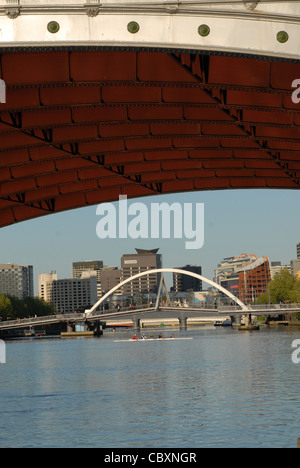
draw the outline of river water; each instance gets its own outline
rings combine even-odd
[[[288,328],[268,329],[252,332],[243,332],[233,329],[205,327],[173,333],[177,336],[194,338],[189,340],[137,342],[115,342],[114,340],[131,338],[133,332],[107,333],[101,338],[51,339],[47,338],[10,341],[6,343],[7,363],[0,365],[0,447],[78,447],[133,448],[270,447],[295,447],[300,433],[300,405],[299,400],[300,366],[291,361],[293,339],[300,339],[300,329]],[[164,329],[164,335],[169,336],[171,332]]]

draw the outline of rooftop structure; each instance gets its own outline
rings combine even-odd
[[[238,278],[236,274],[240,269],[249,264],[257,260],[257,255],[252,254],[243,253],[237,256],[227,257],[222,260],[218,265],[215,271],[215,281],[221,285],[225,281],[226,281],[230,278]]]

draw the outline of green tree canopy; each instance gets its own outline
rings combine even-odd
[[[13,312],[13,307],[11,302],[9,298],[2,294],[0,294],[0,316],[4,319],[5,319],[11,316]]]
[[[269,303],[269,293],[270,295],[270,301],[273,303],[285,303],[300,302],[300,280],[294,276],[286,267],[274,276],[272,281],[268,284],[269,291],[262,295],[258,297],[258,304]]]
[[[9,317],[9,318],[13,319],[30,317],[37,316],[42,316],[51,315],[55,314],[55,310],[50,304],[46,303],[43,299],[30,297],[24,299],[20,299],[13,297],[8,297],[0,293],[0,317],[5,320]]]

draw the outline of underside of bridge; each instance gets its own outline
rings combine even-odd
[[[68,48],[60,50],[43,50],[5,51],[0,54],[1,78],[6,82],[6,103],[0,104],[0,227],[48,214],[118,199],[121,193],[129,198],[189,191],[258,188],[283,189],[300,189],[300,104],[292,102],[292,82],[300,77],[300,63],[255,57],[243,57],[220,54],[135,50],[93,50]]]

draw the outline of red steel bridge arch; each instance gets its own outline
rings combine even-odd
[[[219,9],[217,13],[181,11],[185,3],[160,6],[169,10],[155,18],[149,9],[143,13],[132,6],[129,14],[118,17],[126,38],[108,38],[102,41],[79,40],[88,28],[83,28],[80,36],[74,25],[69,25],[67,37],[64,21],[79,21],[77,15],[90,26],[104,20],[100,13],[102,7],[96,0],[79,8],[79,1],[74,1],[69,15],[38,10],[29,24],[34,1],[20,0],[0,1],[0,78],[6,83],[6,103],[0,103],[0,227],[49,214],[115,200],[122,194],[130,198],[190,191],[260,188],[271,189],[300,189],[300,104],[292,101],[292,83],[300,77],[299,25],[300,21],[300,2],[230,2],[245,10],[234,13]],[[174,35],[181,20],[193,21],[194,35],[189,44],[170,42],[167,36],[158,40],[152,30],[153,39],[138,39],[152,22],[168,20]],[[130,19],[137,19],[141,29],[130,35],[126,27]],[[213,22],[222,19],[223,38],[216,38]],[[241,20],[248,34],[231,40],[234,30],[239,30]],[[107,24],[118,14],[107,7],[104,17]],[[49,28],[51,18],[60,22],[57,34]],[[264,40],[262,47],[258,42],[258,27],[263,27]],[[210,31],[196,28],[201,22],[212,25]],[[226,25],[231,27],[231,35],[223,33]],[[47,31],[41,39],[39,25]],[[272,5],[273,10],[267,14],[263,9]],[[284,16],[283,5],[289,8]]]

